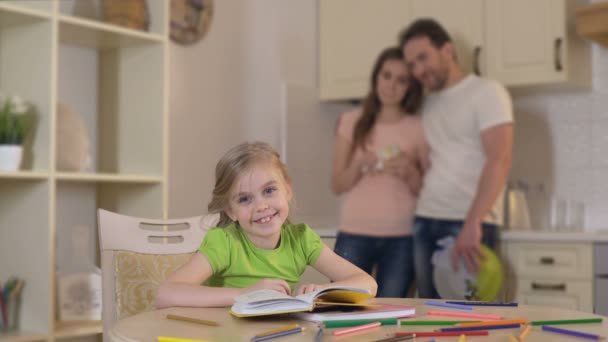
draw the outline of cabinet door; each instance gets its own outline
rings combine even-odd
[[[593,310],[593,287],[591,281],[559,281],[544,279],[520,279],[517,283],[517,287],[516,301],[522,304],[561,308],[565,309],[582,311],[591,313]]]
[[[320,96],[322,100],[337,99],[354,99],[363,98],[369,89],[369,79],[375,59],[382,49],[391,45],[396,45],[399,33],[410,21],[410,0],[320,0],[319,5],[319,42],[320,58],[319,62],[320,76]]]
[[[426,17],[434,18],[448,31],[455,45],[457,57],[459,63],[465,72],[469,72],[484,73],[483,66],[479,60],[479,53],[481,52],[483,40],[483,5],[482,0],[453,0],[449,1],[441,0],[412,0],[412,7],[413,19],[417,18]]]
[[[484,58],[487,64],[488,76],[498,80],[506,85],[520,85],[550,83],[564,80],[567,54],[566,25],[567,20],[566,13],[565,0],[512,0],[508,1],[500,0],[486,0],[485,5],[486,49]]]

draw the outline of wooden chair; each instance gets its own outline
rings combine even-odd
[[[198,249],[208,228],[217,224],[218,215],[199,216],[190,218],[161,220],[130,217],[99,209],[98,218],[102,276],[102,313],[104,340],[107,340],[107,333],[115,321],[143,311],[152,310],[157,287],[169,274],[189,260]]]

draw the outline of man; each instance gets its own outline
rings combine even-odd
[[[496,82],[472,74],[466,75],[458,64],[451,38],[441,25],[431,19],[420,19],[413,22],[400,36],[400,43],[411,75],[420,81],[429,92],[422,110],[423,127],[430,149],[429,157],[421,162],[425,173],[423,186],[418,201],[414,226],[415,269],[419,296],[425,298],[439,298],[432,279],[433,267],[430,259],[437,248],[437,241],[448,236],[456,237],[451,260],[454,270],[458,271],[458,260],[462,258],[467,269],[472,272],[479,270],[479,258],[484,258],[479,246],[481,242],[493,249],[496,244],[498,225],[502,224],[502,194],[511,164],[512,150],[513,121],[511,100],[505,88]]]

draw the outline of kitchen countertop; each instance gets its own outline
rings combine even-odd
[[[608,231],[606,230],[595,232],[591,231],[585,232],[561,232],[521,230],[501,230],[500,239],[504,241],[519,241],[550,242],[608,242]],[[337,228],[320,225],[312,228],[323,238],[334,238],[337,233]]]

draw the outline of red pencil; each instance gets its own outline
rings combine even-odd
[[[338,336],[350,333],[367,330],[370,329],[381,326],[381,322],[374,322],[372,323],[366,324],[337,330],[332,333],[334,336]]]
[[[458,331],[450,332],[396,332],[394,335],[395,337],[408,336],[413,334],[416,337],[435,337],[458,336],[462,335],[471,336],[487,336],[490,332],[483,330],[485,331],[464,331],[456,332]]]

